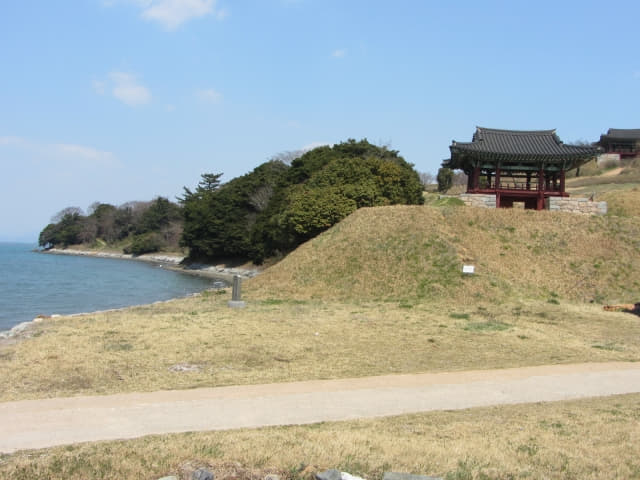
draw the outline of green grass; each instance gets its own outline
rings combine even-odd
[[[501,331],[510,329],[512,326],[510,324],[498,321],[490,320],[491,321],[479,322],[470,322],[462,328],[467,331],[484,332]]]

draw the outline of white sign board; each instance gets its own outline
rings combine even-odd
[[[474,274],[475,268],[473,265],[463,265],[463,273],[466,274]]]

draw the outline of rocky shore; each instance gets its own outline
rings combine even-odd
[[[154,264],[160,267],[187,274],[201,276],[221,281],[221,286],[232,283],[234,275],[245,279],[254,277],[261,272],[255,268],[228,267],[223,264],[218,265],[196,264],[184,264],[185,256],[158,253],[135,256],[130,254],[95,250],[61,249],[53,248],[39,252],[56,255],[68,255],[141,261]],[[0,331],[0,349],[4,346],[14,343],[22,338],[29,337],[36,323],[46,319],[58,317],[61,315],[54,314],[49,316],[39,316],[30,321],[26,321],[16,325],[10,329]],[[84,315],[90,312],[82,312],[64,316]],[[121,310],[119,307],[112,310]],[[152,303],[162,303],[162,301]]]
[[[242,278],[251,278],[259,274],[259,270],[255,268],[228,267],[224,264],[212,265],[196,263],[188,264],[184,263],[185,257],[183,256],[159,253],[136,255],[95,250],[62,249],[52,248],[41,252],[43,253],[61,255],[69,255],[141,261],[154,264],[164,268],[170,269],[184,273],[203,276],[225,280],[231,282],[234,276],[239,276]]]

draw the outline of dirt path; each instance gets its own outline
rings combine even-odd
[[[619,168],[615,168],[607,171],[602,174],[601,176],[606,177],[614,176],[620,174],[624,168],[620,167]]]
[[[371,377],[363,378],[215,388],[88,397],[61,398],[0,403],[0,452],[7,453],[22,449],[31,449],[88,441],[133,438],[150,434],[242,428],[367,418],[446,409],[460,409],[482,406],[562,400],[640,392],[640,363],[592,363],[464,372]]]

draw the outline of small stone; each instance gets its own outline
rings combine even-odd
[[[171,475],[172,476],[167,476],[157,479],[160,480],[177,480],[179,479],[175,476]]]
[[[281,479],[280,475],[274,474],[269,474],[265,476],[263,480],[281,480]]]
[[[316,480],[342,480],[342,476],[341,472],[335,469],[330,469],[323,472],[316,473],[315,476]]]
[[[195,365],[184,363],[180,363],[182,364],[175,364],[168,368],[169,371],[174,372],[196,372],[201,370],[201,367],[199,365]]]
[[[199,470],[195,470],[192,474],[192,480],[214,480],[214,474],[206,469],[197,469]]]
[[[346,472],[341,472],[341,476],[342,480],[365,480],[361,477],[359,477]]]

